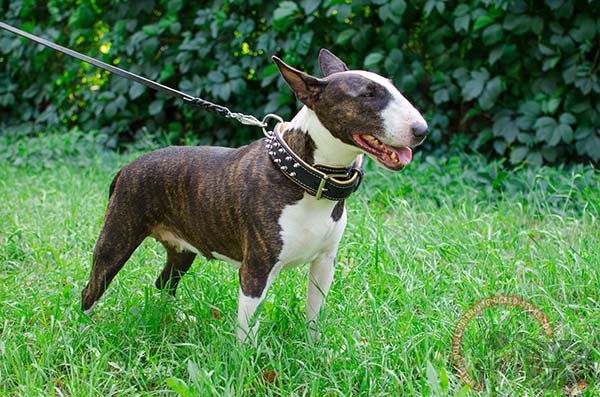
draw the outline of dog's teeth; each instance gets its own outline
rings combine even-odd
[[[296,173],[295,172],[291,172],[288,174],[292,177],[295,177],[296,175]]]
[[[287,156],[286,155],[285,160],[289,162],[290,160],[291,162],[292,158],[291,156]]]
[[[279,154],[280,153],[284,153],[285,150],[283,148],[279,148],[281,149],[278,149]]]
[[[288,167],[286,166],[282,166],[281,169],[282,171],[286,171]]]
[[[375,147],[379,148],[383,146],[381,142],[376,138],[370,135],[368,135],[363,138]]]
[[[296,168],[300,167],[300,164],[299,163],[295,163],[294,162],[293,167]]]
[[[391,156],[390,156],[392,160],[393,161],[397,163],[398,162],[399,162],[397,155],[395,152],[392,152]]]

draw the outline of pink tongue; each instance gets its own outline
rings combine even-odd
[[[411,162],[412,158],[412,151],[410,148],[406,147],[407,148],[395,149],[395,150],[398,156],[399,162],[405,166]]]

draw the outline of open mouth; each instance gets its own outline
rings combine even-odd
[[[412,161],[412,151],[409,147],[397,148],[383,143],[379,140],[371,135],[357,134],[353,134],[353,138],[357,145],[371,155],[381,164],[388,169],[396,171],[400,170]]]

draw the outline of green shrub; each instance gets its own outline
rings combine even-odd
[[[425,112],[433,133],[427,144],[430,149],[448,143],[507,158],[513,163],[600,162],[600,83],[598,79],[600,16],[600,2],[580,0],[549,0],[542,2],[473,0],[469,2],[434,0],[413,3],[402,0],[309,0],[274,2],[251,0],[188,2],[181,0],[114,1],[0,1],[4,21],[159,82],[257,116],[275,111],[287,119],[299,108],[290,91],[279,78],[270,56],[276,53],[295,66],[317,73],[316,54],[321,47],[328,47],[354,68],[365,68],[391,77],[410,100]],[[260,136],[260,130],[241,126],[203,111],[183,106],[180,102],[3,32],[0,36],[0,127],[5,134],[34,133],[61,126],[99,132],[111,138],[106,143],[112,147],[150,135],[163,135],[168,141],[239,145]]]

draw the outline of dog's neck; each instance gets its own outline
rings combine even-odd
[[[284,130],[283,137],[294,152],[306,162],[312,165],[319,164],[334,166],[348,167],[361,151],[355,147],[344,143],[340,140],[334,137],[330,132],[319,120],[315,112],[305,105],[289,123]]]

